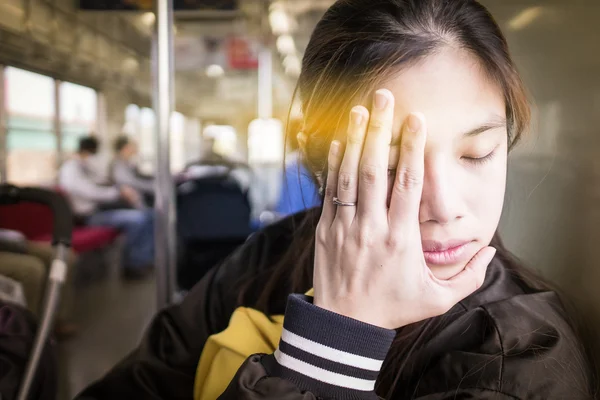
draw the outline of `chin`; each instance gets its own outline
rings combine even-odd
[[[447,265],[427,265],[435,277],[440,280],[446,280],[450,279],[460,273],[466,267],[467,263],[459,263],[461,264]]]

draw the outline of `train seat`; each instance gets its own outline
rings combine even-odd
[[[39,242],[50,242],[52,236],[53,216],[49,207],[39,204],[24,202],[13,205],[7,205],[0,207],[0,228],[15,230],[23,233],[28,240]],[[113,244],[119,233],[117,230],[111,228],[78,226],[74,228],[72,238],[72,247],[75,252],[79,254],[103,249]]]

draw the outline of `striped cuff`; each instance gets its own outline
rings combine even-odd
[[[395,331],[373,326],[320,308],[312,304],[312,297],[291,294],[288,299],[282,335],[279,346],[273,355],[263,358],[263,364],[271,376],[281,377],[294,383],[300,389],[309,391],[318,397],[341,399],[378,399],[374,392],[375,383],[384,360],[395,336]]]

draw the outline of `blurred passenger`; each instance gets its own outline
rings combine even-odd
[[[220,153],[216,149],[214,138],[205,138],[202,154],[199,160],[188,164],[185,169],[184,173],[185,179],[215,178],[216,177],[229,178],[237,183],[245,193],[250,189],[252,176],[249,166],[245,163],[234,160]]]
[[[128,279],[136,279],[144,277],[151,269],[154,257],[153,213],[145,208],[137,191],[128,185],[115,185],[107,186],[98,181],[89,164],[90,158],[97,154],[99,143],[95,137],[85,137],[80,140],[78,153],[74,158],[64,163],[60,170],[59,177],[60,186],[69,196],[74,212],[78,219],[84,221],[87,225],[112,227],[123,231],[125,238],[123,276]]]
[[[54,250],[50,244],[27,241],[23,235],[18,232],[4,229],[0,229],[0,274],[15,280],[22,285],[28,309],[38,318],[41,317],[41,309],[47,277],[54,259]],[[59,305],[55,330],[56,335],[60,338],[68,337],[76,333],[78,329],[77,325],[72,321],[72,317],[74,297],[74,267],[76,263],[76,255],[70,250],[67,261],[67,280],[64,284]]]
[[[308,168],[305,166],[299,146],[298,135],[303,135],[300,131],[300,124],[296,121],[290,122],[288,141],[288,145],[291,151],[286,157],[286,162],[280,197],[277,205],[275,211],[282,217],[297,213],[310,208],[318,207],[322,204],[318,188],[312,175]]]
[[[134,161],[138,151],[137,144],[126,135],[122,135],[115,140],[114,145],[115,156],[111,164],[109,174],[111,182],[117,185],[125,185],[133,188],[142,194],[152,194],[154,190],[153,180],[142,176],[138,171]]]

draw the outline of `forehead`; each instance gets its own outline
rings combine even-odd
[[[476,59],[466,51],[448,48],[428,57],[419,63],[400,72],[387,82],[384,87],[392,91],[395,97],[396,105],[394,127],[394,137],[398,136],[402,124],[410,112],[422,112],[427,119],[428,133],[428,141],[444,138],[453,138],[493,119],[505,118],[506,114],[503,94],[499,86],[490,80],[478,64]]]

